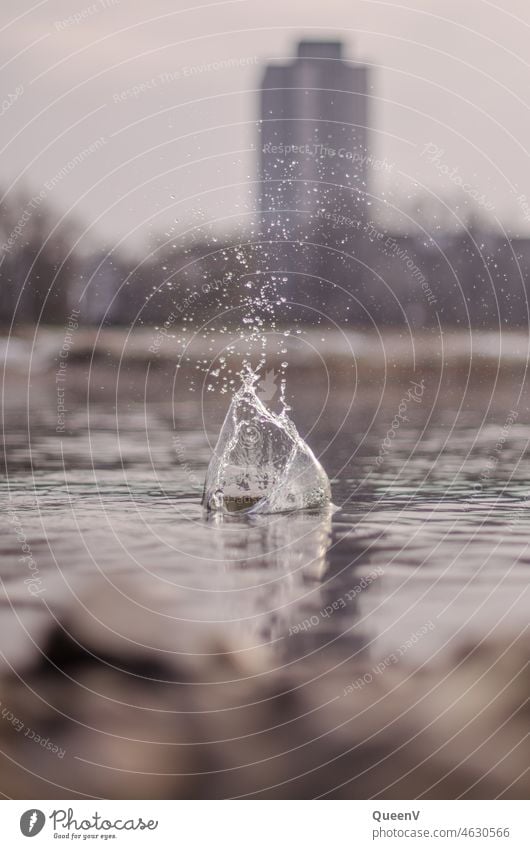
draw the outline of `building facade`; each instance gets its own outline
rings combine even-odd
[[[367,67],[344,59],[342,43],[337,41],[300,41],[295,59],[286,64],[271,64],[265,70],[261,87],[260,118],[258,126],[260,231],[262,240],[269,243],[271,264],[283,272],[299,274],[305,270],[316,277],[328,267],[330,254],[339,247],[346,234],[336,227],[330,228],[321,213],[329,210],[337,220],[354,210],[359,219],[366,217],[370,165],[369,146],[369,72]],[[313,245],[310,267],[306,258],[301,268],[300,241]],[[292,279],[289,289],[295,294],[297,281]]]

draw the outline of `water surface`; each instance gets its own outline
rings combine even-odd
[[[526,385],[522,368],[498,377],[494,370],[474,372],[471,379],[464,369],[403,361],[397,377],[384,370],[366,379],[353,378],[349,363],[336,354],[324,380],[320,371],[293,367],[288,382],[295,423],[331,476],[334,508],[320,513],[207,519],[199,503],[204,475],[228,399],[175,390],[174,364],[156,370],[142,362],[70,364],[65,432],[58,432],[54,369],[41,363],[28,396],[25,381],[10,370],[4,385],[4,436],[6,467],[2,498],[0,637],[6,663],[16,665],[35,650],[47,626],[99,579],[134,641],[135,615],[153,616],[152,647],[169,652],[188,650],[175,642],[173,624],[187,623],[191,650],[196,630],[211,625],[234,637],[243,652],[250,646],[269,646],[282,664],[328,650],[341,658],[347,680],[349,662],[361,658],[373,664],[410,642],[403,655],[413,665],[439,656],[463,642],[503,630],[521,629],[527,621],[526,595],[530,519]]]

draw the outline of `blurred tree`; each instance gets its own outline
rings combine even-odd
[[[4,325],[34,323],[52,324],[63,323],[69,311],[69,288],[78,263],[77,255],[66,258],[77,234],[76,223],[62,223],[56,228],[57,216],[46,202],[45,192],[31,196],[26,190],[15,193],[5,194],[0,204],[0,321]]]

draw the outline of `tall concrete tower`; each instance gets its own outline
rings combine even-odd
[[[330,186],[345,187],[350,207],[363,207],[368,173],[368,67],[343,60],[341,41],[301,41],[296,59],[287,65],[269,65],[265,71],[261,91],[260,150],[261,208],[263,212],[299,206],[301,210],[314,210],[325,200]]]
[[[290,267],[295,260],[291,246],[297,239],[323,246],[321,258],[327,245],[341,243],[347,237],[355,237],[351,225],[347,234],[342,223],[343,218],[363,220],[366,216],[369,163],[369,72],[367,66],[344,60],[342,43],[338,41],[304,41],[299,42],[296,58],[287,64],[271,64],[266,68],[262,82],[258,148],[259,158],[261,228],[262,239],[272,241],[271,258],[281,265]],[[310,264],[312,273],[318,273],[322,263],[314,257],[320,252],[315,247]],[[329,266],[329,256],[323,264]]]

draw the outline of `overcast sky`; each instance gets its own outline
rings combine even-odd
[[[527,0],[410,0],[402,3],[389,0],[234,0],[201,4],[201,0],[93,0],[18,0],[17,4],[4,2],[0,11],[2,124],[0,182],[11,191],[24,184],[34,195],[42,191],[57,208],[76,211],[98,239],[128,239],[140,249],[150,235],[162,230],[177,235],[205,220],[228,228],[251,210],[255,190],[256,94],[263,62],[291,57],[300,36],[344,39],[346,56],[373,66],[372,108],[374,156],[386,158],[392,169],[374,174],[374,189],[398,205],[415,205],[422,185],[447,198],[463,216],[474,193],[487,221],[500,222],[515,232],[529,232],[530,209],[520,195],[530,195],[527,146],[530,142],[530,7]],[[56,176],[72,158],[81,155],[82,162],[61,179]],[[429,143],[444,152],[433,162],[423,152]],[[216,70],[207,66],[225,60],[240,66]],[[440,173],[442,163],[454,176]],[[458,185],[455,175],[461,176],[466,188]],[[143,85],[142,93],[128,91]]]

